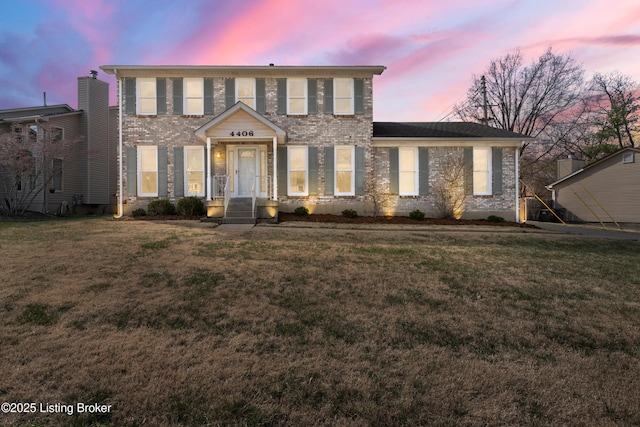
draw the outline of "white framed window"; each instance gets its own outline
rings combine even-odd
[[[625,164],[630,163],[634,163],[634,152],[630,151],[628,152],[623,153],[622,162]]]
[[[184,99],[183,110],[185,115],[204,115],[204,103],[203,99],[204,89],[204,83],[203,78],[183,78],[184,94]]]
[[[351,78],[334,78],[334,114],[339,115],[349,115],[354,114],[354,80]]]
[[[307,87],[308,89],[307,79],[301,78],[294,79],[287,79],[287,114],[294,115],[302,115],[307,114]]]
[[[50,186],[50,188],[54,190],[54,192],[59,192],[63,191],[63,159],[59,158],[54,158],[52,161],[52,173],[53,177]]]
[[[473,147],[473,195],[492,195],[492,151],[491,147]]]
[[[158,173],[157,146],[138,146],[137,166],[138,170],[137,176],[138,182],[138,195],[145,197],[158,197]]]
[[[235,82],[236,98],[236,102],[240,101],[248,106],[253,109],[256,109],[255,98],[256,89],[255,86],[255,78],[236,78]]]
[[[137,110],[136,113],[140,115],[153,115],[157,114],[156,89],[156,78],[136,78],[136,89],[137,99],[136,106]]]
[[[288,195],[293,196],[308,196],[308,147],[288,147]]]
[[[188,196],[196,196],[203,197],[205,194],[205,162],[204,147],[197,146],[195,147],[185,147],[185,154],[184,158],[185,166],[185,194]]]
[[[355,189],[355,165],[354,146],[335,146],[335,195],[340,196],[349,196],[355,194],[354,187]]]
[[[52,127],[51,130],[51,142],[56,142],[60,141],[64,139],[64,128],[58,127]]]
[[[418,176],[419,164],[418,147],[400,147],[398,152],[399,156],[399,195],[406,195],[410,196],[418,194]]]

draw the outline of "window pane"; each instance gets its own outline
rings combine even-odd
[[[290,147],[290,170],[306,170],[306,148],[298,148]]]
[[[304,107],[305,109],[305,100],[303,99],[290,99],[289,102],[289,113],[295,113],[300,114],[305,112]]]
[[[351,182],[352,182],[351,178],[352,172],[344,172],[336,171],[336,192],[341,193],[352,193]]]
[[[141,148],[140,150],[141,160],[140,162],[142,171],[156,171],[156,149],[147,149]]]
[[[473,152],[473,166],[474,170],[479,171],[487,171],[489,168],[489,156],[490,150],[483,148],[476,148]]]
[[[415,193],[415,172],[399,172],[399,190],[401,194],[410,194]]]
[[[237,87],[237,91],[238,97],[253,97],[254,93],[254,79],[237,79],[236,81]]]
[[[203,166],[203,150],[198,148],[199,149],[187,149],[187,170],[202,170]]]
[[[243,99],[239,99],[239,101],[243,103],[253,109],[254,108],[254,99],[252,98],[245,98]]]
[[[412,149],[408,150],[403,150],[401,149],[399,153],[399,164],[400,170],[407,171],[415,171],[415,150]]]
[[[338,97],[351,97],[351,92],[353,80],[351,79],[334,79],[335,91],[335,95]]]
[[[306,174],[304,171],[296,172],[290,171],[290,186],[289,193],[304,193],[306,190],[306,181],[305,183]]]
[[[156,93],[156,83],[155,79],[146,79],[142,80],[141,78],[140,85],[140,96],[143,97],[154,97],[155,99]]]
[[[335,102],[335,113],[338,114],[348,114],[352,112],[351,109],[351,99],[336,99]]]
[[[204,190],[204,172],[187,172],[188,189],[188,193],[192,195],[194,194],[197,195],[203,194]]]
[[[156,102],[155,98],[151,99],[147,98],[139,99],[140,113],[145,114],[154,113],[155,115],[156,109]]]
[[[201,98],[198,98],[194,99],[187,99],[187,101],[186,105],[187,109],[186,114],[201,114],[203,110],[203,102]]]
[[[186,87],[185,91],[186,97],[202,97],[203,93],[203,79],[185,79],[184,82]]]
[[[306,82],[302,80],[290,80],[289,89],[289,95],[293,97],[304,97],[305,93],[305,84]]]
[[[489,193],[488,182],[488,173],[483,171],[478,172],[473,172],[473,181],[474,193]]]
[[[336,170],[351,170],[352,164],[352,152],[351,148],[336,148]]]
[[[157,172],[141,172],[141,192],[150,194],[153,193],[157,193],[158,190],[157,185]]]

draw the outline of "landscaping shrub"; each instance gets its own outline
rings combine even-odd
[[[417,209],[411,212],[410,212],[409,216],[411,219],[418,220],[423,220],[425,217],[425,213]]]
[[[132,211],[132,215],[133,217],[146,216],[146,211],[142,208],[138,208]]]
[[[175,205],[170,202],[171,201],[164,199],[159,200],[155,200],[150,202],[147,207],[147,214],[152,216],[155,215],[176,215],[176,210]]]
[[[358,216],[357,211],[350,209],[346,209],[342,211],[342,215],[348,218],[357,218]]]
[[[502,217],[494,215],[490,215],[487,219],[489,222],[493,222],[498,223],[505,222],[505,219]]]
[[[294,211],[295,214],[301,216],[305,216],[309,214],[309,210],[306,207],[303,206],[296,208]]]
[[[187,197],[180,200],[177,205],[177,211],[179,215],[188,216],[204,216],[206,211],[204,204],[201,199],[197,197],[191,196],[192,197]]]

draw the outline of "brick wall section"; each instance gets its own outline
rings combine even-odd
[[[407,215],[412,211],[417,209],[425,213],[427,217],[438,217],[439,213],[436,208],[434,188],[446,165],[451,158],[463,162],[463,147],[430,147],[429,152],[429,172],[430,194],[425,196],[399,196],[390,194],[389,157],[389,148],[374,148],[374,190],[371,198],[377,215]],[[515,221],[515,148],[503,148],[503,194],[490,196],[476,196],[468,195],[466,199],[466,208],[462,218],[469,219],[486,218],[490,215],[498,215],[508,220]]]
[[[318,76],[318,113],[302,116],[276,115],[277,103],[276,78],[266,78],[266,101],[267,111],[264,117],[287,132],[287,145],[302,145],[318,147],[318,196],[302,197],[279,197],[280,211],[291,212],[298,206],[307,206],[312,213],[329,213],[340,214],[343,209],[354,209],[361,215],[381,215],[385,214],[406,215],[417,208],[431,217],[436,217],[433,190],[447,157],[462,158],[462,147],[432,147],[429,151],[429,158],[431,195],[423,196],[398,196],[389,194],[389,148],[372,148],[371,141],[373,127],[372,78],[364,79],[364,115],[340,116],[324,113],[324,79]],[[167,146],[168,162],[168,196],[174,203],[174,158],[173,147],[205,144],[193,134],[196,130],[210,121],[225,110],[225,83],[223,78],[214,78],[214,115],[202,116],[187,116],[173,115],[173,87],[171,78],[167,78],[167,114],[155,116],[123,115],[123,155],[126,156],[126,148],[138,145]],[[325,148],[338,145],[365,146],[365,196],[325,196]],[[503,148],[503,194],[494,196],[468,196],[463,218],[485,218],[493,213],[509,220],[515,220],[515,148]],[[215,175],[226,175],[226,144],[212,146],[212,163]],[[125,214],[138,207],[145,207],[152,198],[126,197]],[[270,141],[267,145],[268,153],[268,174],[273,175],[273,150]],[[126,159],[123,159],[123,177],[125,195],[127,186]],[[216,152],[220,152],[222,156],[216,159]]]
[[[319,163],[319,194],[325,194],[324,163],[324,148],[339,145],[365,146],[365,193],[371,190],[372,176],[372,150],[370,146],[372,133],[372,78],[364,78],[364,114],[360,115],[341,116],[330,114],[324,114],[324,79],[318,76],[318,113],[301,116],[276,114],[277,106],[277,81],[274,77],[265,79],[267,111],[264,117],[287,132],[287,145],[302,145],[319,147],[318,153]],[[167,78],[166,86],[167,100],[167,114],[154,116],[123,115],[123,155],[126,156],[126,147],[141,145],[152,145],[168,147],[168,198],[175,202],[173,184],[174,158],[173,147],[205,144],[193,134],[196,130],[210,121],[225,110],[225,78],[214,78],[214,115],[204,116],[187,116],[173,115],[173,88],[172,79]],[[358,206],[365,200],[364,196],[341,197],[321,196],[311,200],[326,206],[315,211],[340,211],[348,206],[364,213]],[[280,209],[284,211],[293,211],[297,206],[310,204],[310,198],[284,198],[280,197]],[[226,173],[225,155],[218,160],[215,156],[215,151],[225,152],[226,148],[224,144],[212,147],[214,174],[222,175]],[[126,211],[129,212],[138,207],[146,207],[147,202],[156,198],[126,197]],[[268,173],[272,176],[273,156],[272,143],[268,142]],[[123,171],[125,194],[128,183],[126,181],[126,159],[123,159]]]

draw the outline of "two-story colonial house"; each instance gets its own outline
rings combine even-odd
[[[100,68],[117,79],[119,116],[119,213],[126,214],[159,198],[167,198],[175,202],[185,196],[205,198],[209,217],[227,218],[240,211],[250,221],[277,218],[278,211],[289,212],[303,205],[313,213],[340,213],[345,209],[353,209],[361,215],[385,214],[404,215],[418,208],[430,216],[437,216],[439,188],[444,169],[451,167],[452,159],[464,167],[464,181],[456,184],[466,195],[462,217],[476,218],[496,214],[511,220],[518,219],[518,153],[525,136],[470,123],[373,123],[373,79],[386,69],[382,66],[132,66],[108,65]]]

